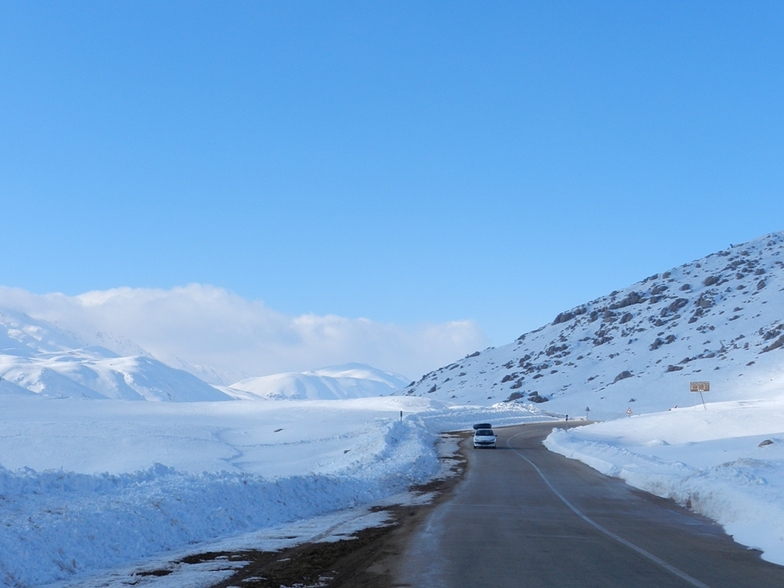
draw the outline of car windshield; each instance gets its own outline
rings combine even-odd
[[[476,431],[476,436],[493,436],[494,432],[490,429],[481,429]]]

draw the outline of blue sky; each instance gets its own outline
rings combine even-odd
[[[772,2],[11,2],[0,4],[0,197],[2,204],[0,283],[37,293],[60,292],[70,295],[122,286],[166,289],[191,283],[212,284],[289,315],[332,314],[402,325],[475,319],[493,345],[502,344],[551,320],[558,312],[716,250],[784,227],[784,3]]]

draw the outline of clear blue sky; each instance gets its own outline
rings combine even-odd
[[[40,293],[56,291],[72,294],[121,286],[165,288],[195,282],[220,286],[288,314],[329,313],[401,324],[471,318],[479,322],[493,344],[501,344],[552,319],[560,311],[670,267],[784,227],[784,2],[553,2],[537,2],[190,2],[3,2],[0,6],[0,283]]]

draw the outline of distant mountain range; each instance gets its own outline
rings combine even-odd
[[[479,351],[423,376],[400,393],[466,404],[487,404],[495,402],[548,402],[543,407],[556,412],[600,418],[611,418],[638,412],[648,412],[701,401],[699,395],[689,392],[690,381],[710,381],[712,390],[703,396],[708,400],[757,398],[784,393],[784,231],[712,254],[707,257],[649,277],[629,287],[562,312],[548,325],[522,336],[506,346]]]
[[[290,399],[304,400],[309,399],[338,399],[388,395],[404,387],[410,381],[400,375],[382,371],[364,364],[352,363],[299,373],[285,373],[261,377],[249,378],[233,384],[227,391],[230,395],[240,398]]]
[[[33,318],[26,314],[10,308],[0,308],[0,394],[34,395],[60,397],[184,402],[189,401],[296,399],[325,399],[388,395],[409,382],[401,376],[385,372],[363,364],[350,364],[300,373],[288,373],[245,379],[231,386],[212,386],[191,372],[210,372],[208,367],[185,366],[188,370],[175,368],[160,361],[131,341],[101,333],[95,334],[90,342],[54,323]],[[131,354],[121,355],[107,347],[91,344],[97,341]]]
[[[89,345],[75,335],[49,322],[38,320],[12,309],[0,307],[0,393],[31,394],[60,397],[101,398],[162,401],[194,401],[229,400],[227,395],[187,372],[173,368],[153,358],[137,346],[133,346],[136,355],[121,356],[105,347]]]

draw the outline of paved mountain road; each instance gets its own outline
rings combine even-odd
[[[418,530],[414,532],[396,566],[392,586],[424,588],[485,587],[489,588],[590,587],[661,588],[665,587],[756,588],[784,587],[784,568],[762,561],[757,552],[734,543],[719,526],[669,501],[635,490],[618,480],[605,477],[589,467],[546,450],[540,443],[553,427],[553,423],[499,429],[498,449],[470,450],[468,474],[451,499],[436,507]]]

